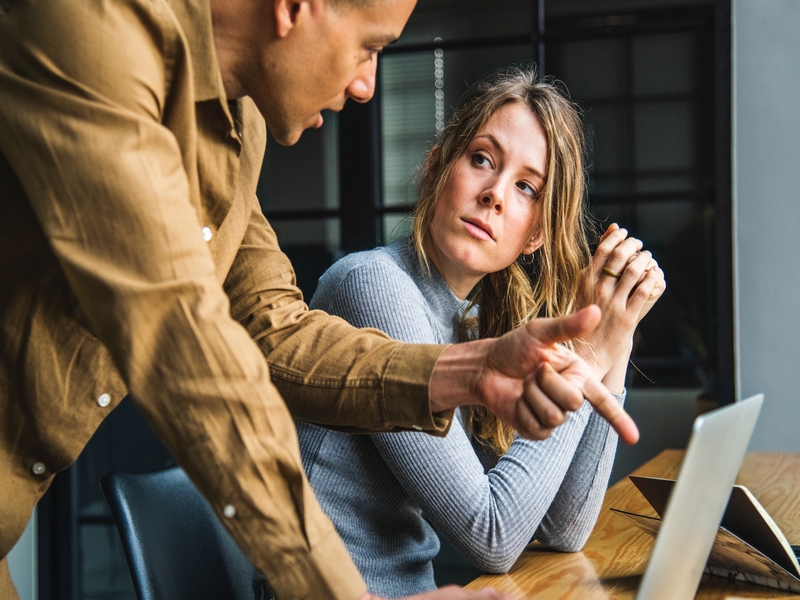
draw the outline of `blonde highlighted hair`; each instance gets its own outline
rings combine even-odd
[[[495,112],[507,103],[516,102],[529,107],[541,124],[547,137],[547,166],[544,186],[537,199],[541,206],[538,235],[543,236],[543,243],[530,259],[522,256],[505,269],[485,276],[476,289],[469,308],[478,307],[477,318],[474,310],[467,310],[462,325],[461,339],[497,337],[539,316],[553,317],[568,314],[574,309],[581,270],[589,263],[590,255],[587,234],[589,223],[586,211],[585,145],[582,120],[576,105],[569,100],[562,84],[552,79],[540,77],[533,69],[510,68],[498,72],[470,88],[461,99],[450,121],[440,132],[421,173],[417,205],[414,212],[411,238],[423,269],[429,269],[428,259],[423,246],[438,202],[457,162],[477,133],[484,127]],[[469,407],[467,422],[469,431],[499,455],[505,454],[513,441],[514,431],[483,407]]]

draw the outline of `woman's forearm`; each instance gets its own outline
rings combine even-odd
[[[602,379],[602,383],[614,394],[620,394],[624,391],[628,364],[630,359],[630,355],[632,350],[632,341],[629,347],[605,375]]]

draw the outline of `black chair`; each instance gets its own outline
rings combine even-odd
[[[173,467],[156,472],[141,474],[110,473],[101,479],[101,486],[107,498],[120,533],[138,600],[252,600],[254,596],[253,580],[256,570],[223,527],[207,502],[179,467]]]

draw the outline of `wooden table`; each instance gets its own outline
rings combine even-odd
[[[560,553],[547,550],[535,543],[525,551],[507,575],[484,575],[466,586],[474,590],[488,586],[508,592],[517,598],[570,599],[613,599],[634,598],[653,545],[653,539],[624,518],[608,510],[612,507],[636,513],[655,515],[651,507],[626,477],[608,490],[597,522],[582,552],[574,553]],[[784,533],[790,544],[800,544],[800,454],[762,453],[748,453],[736,482],[745,486],[753,493]],[[800,596],[741,582],[730,583],[724,578],[704,575],[696,597],[705,599],[764,598],[790,598],[798,600]],[[666,450],[633,473],[639,475],[676,478],[684,452],[680,450]]]

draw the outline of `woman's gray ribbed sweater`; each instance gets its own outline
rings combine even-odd
[[[417,432],[358,435],[335,432],[305,423],[297,423],[303,462],[313,489],[343,539],[371,592],[388,597],[404,596],[435,589],[431,561],[439,549],[439,541],[421,513],[471,562],[487,572],[506,572],[533,537],[554,548],[567,551],[579,550],[591,531],[603,499],[617,443],[617,435],[586,403],[546,440],[539,443],[518,439],[499,461],[478,444],[473,446],[458,418],[444,439]],[[391,246],[345,256],[324,274],[310,305],[341,317],[358,327],[374,327],[401,341],[421,343],[456,343],[463,304],[433,268],[429,277],[422,274],[414,250],[405,239]]]

